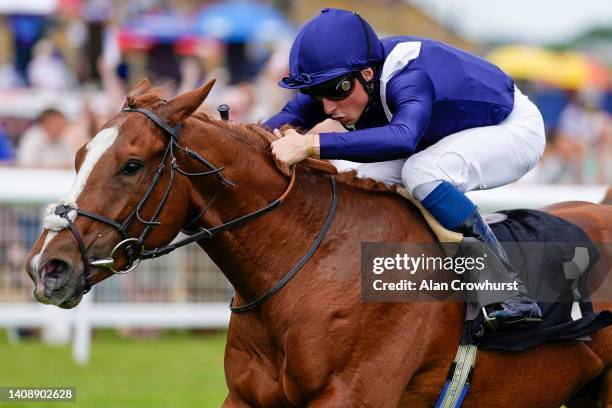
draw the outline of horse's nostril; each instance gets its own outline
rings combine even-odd
[[[58,279],[64,274],[69,271],[69,265],[65,261],[57,259],[50,260],[44,265],[43,272],[45,279],[49,278],[50,279]]]

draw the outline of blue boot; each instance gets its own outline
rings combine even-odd
[[[491,250],[517,284],[520,294],[497,304],[493,304],[486,307],[486,321],[493,324],[529,326],[539,324],[542,320],[542,315],[538,304],[528,293],[525,283],[521,280],[519,274],[510,262],[506,252],[499,242],[490,228],[482,218],[477,208],[468,197],[447,181],[434,181],[416,187],[413,192],[415,196],[445,228],[476,238]]]
[[[512,325],[529,326],[539,324],[542,320],[542,315],[538,303],[528,295],[525,283],[521,279],[518,273],[510,261],[505,250],[501,245],[488,225],[483,219],[476,208],[473,213],[456,230],[462,234],[476,238],[489,248],[498,258],[511,276],[512,279],[517,282],[520,294],[497,304],[487,306],[486,309],[488,319],[496,319],[501,325]]]

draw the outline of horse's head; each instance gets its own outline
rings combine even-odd
[[[137,263],[144,248],[156,248],[169,244],[185,224],[190,202],[190,180],[178,163],[192,157],[193,153],[182,146],[179,138],[180,124],[200,106],[212,87],[213,81],[201,88],[165,102],[153,94],[150,83],[144,79],[130,93],[122,111],[109,120],[95,137],[78,151],[75,161],[77,174],[69,195],[50,207],[44,221],[44,229],[26,260],[26,269],[35,284],[34,297],[40,302],[71,308],[77,305],[92,285],[115,273],[127,272]],[[198,156],[197,168],[200,174],[209,174],[223,180],[219,170]]]

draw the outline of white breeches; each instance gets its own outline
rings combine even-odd
[[[356,170],[360,178],[371,178],[389,184],[403,184],[411,193],[416,186],[437,180],[449,182],[463,192],[495,188],[515,181],[534,168],[542,156],[546,142],[542,116],[537,107],[515,87],[514,108],[510,115],[498,125],[467,129],[445,137],[433,145],[405,159],[371,163],[358,163],[341,160],[332,161],[340,171]]]

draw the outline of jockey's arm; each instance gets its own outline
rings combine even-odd
[[[329,118],[319,123],[306,132],[312,134],[328,133],[333,132],[344,133],[348,131],[345,127],[343,127],[341,123],[333,119]]]
[[[267,120],[264,125],[271,129],[277,129],[287,124],[303,129],[309,129],[327,118],[323,110],[321,102],[314,100],[308,96],[298,92],[283,108],[280,112]]]
[[[433,86],[428,75],[418,69],[402,73],[399,73],[389,81],[387,88],[387,101],[389,109],[393,116],[389,125],[354,131],[347,133],[319,133],[320,156],[324,159],[342,159],[360,162],[376,162],[408,157],[414,152],[420,139],[427,129],[429,124],[434,96]]]

